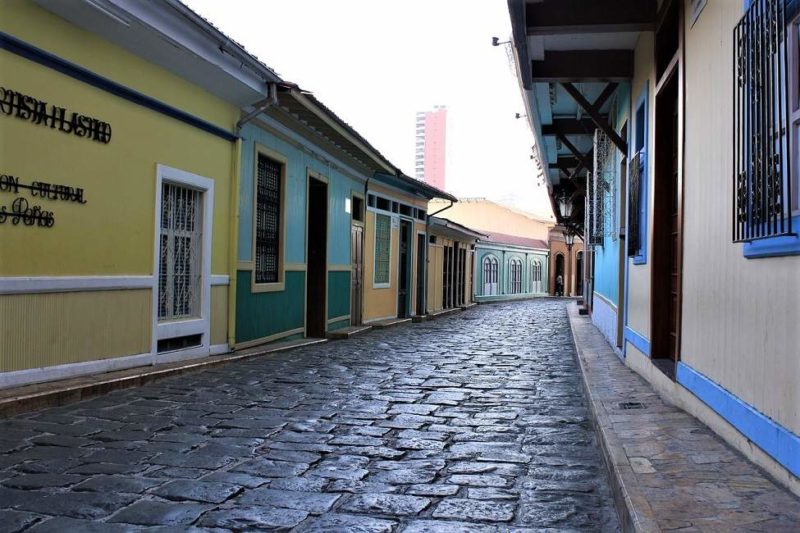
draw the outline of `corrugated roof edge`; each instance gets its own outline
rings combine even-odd
[[[434,216],[430,217],[431,222],[436,223],[442,222],[444,226],[450,227],[471,235],[475,237],[475,238],[488,237],[488,235],[458,223],[446,218]]]
[[[398,170],[396,175],[391,175],[379,172],[376,172],[374,177],[380,181],[383,179],[395,179],[418,191],[424,196],[429,199],[439,198],[447,201],[458,202],[458,198],[442,190],[404,174]]]

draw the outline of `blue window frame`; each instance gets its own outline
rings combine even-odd
[[[628,193],[629,198],[627,235],[628,243],[628,255],[633,257],[633,263],[638,265],[645,264],[647,260],[648,210],[648,166],[647,161],[648,131],[648,96],[649,81],[647,81],[636,101],[634,121],[633,137]]]

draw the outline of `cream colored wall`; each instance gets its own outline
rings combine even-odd
[[[486,200],[476,201],[467,199],[456,203],[450,208],[442,212],[439,216],[477,230],[501,233],[535,239],[547,240],[549,228],[552,227],[552,223],[536,220],[520,213]],[[429,212],[433,212],[448,206],[449,202],[434,200],[429,203]]]
[[[0,297],[0,372],[5,372],[148,353],[151,347],[152,313],[151,290],[138,290],[77,292],[61,293],[6,295]]]
[[[628,258],[628,293],[627,308],[628,322],[627,326],[649,339],[650,335],[650,289],[651,281],[653,192],[654,158],[649,156],[654,152],[654,137],[653,133],[655,106],[654,101],[655,86],[654,45],[654,36],[652,32],[641,32],[635,49],[634,64],[634,75],[631,87],[631,102],[635,106],[643,89],[647,86],[648,96],[648,140],[647,155],[648,175],[647,200],[648,205],[647,242],[647,262],[642,265],[634,265],[632,258]],[[629,131],[633,131],[633,124],[629,124]]]
[[[743,257],[741,244],[731,243],[732,153],[732,30],[742,14],[741,2],[709,2],[695,25],[686,31],[686,120],[685,141],[683,298],[681,355],[683,362],[702,373],[796,434],[800,434],[800,291],[800,256],[768,258],[748,260]]]
[[[442,309],[443,289],[443,259],[444,251],[442,243],[428,244],[428,272],[427,303],[426,301],[427,312],[435,312]]]

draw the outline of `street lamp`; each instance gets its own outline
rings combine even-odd
[[[563,219],[567,219],[567,220],[571,217],[572,209],[573,205],[570,197],[565,191],[559,198],[558,202],[559,204],[559,209]]]

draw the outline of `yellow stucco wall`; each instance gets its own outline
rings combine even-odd
[[[366,221],[364,233],[364,294],[363,321],[367,322],[397,316],[397,294],[400,226],[391,228],[390,282],[388,287],[375,287],[374,280],[375,245],[375,212],[368,210],[366,214]],[[425,223],[418,221],[414,221],[412,228],[413,235],[410,249],[411,257],[411,278],[410,282],[411,296],[410,311],[413,315],[416,309],[417,244],[417,234],[425,232]],[[390,188],[378,185],[370,184],[369,192],[424,209],[427,207],[427,202]]]
[[[152,314],[151,290],[137,290],[8,295],[0,295],[0,358],[0,371],[4,372],[146,353],[150,351]]]
[[[742,245],[731,242],[731,217],[733,157],[732,152],[732,68],[733,28],[742,15],[742,2],[709,2],[693,28],[686,21],[686,120],[685,139],[683,295],[681,356],[683,361],[796,434],[800,434],[800,262],[800,256],[748,259],[743,258]]]
[[[437,216],[456,222],[478,231],[494,232],[547,241],[549,229],[554,225],[550,222],[539,220],[534,217],[484,199],[463,199]],[[438,200],[429,201],[429,212],[434,212],[448,206],[449,202]]]
[[[231,181],[235,144],[10,53],[0,50],[1,85],[55,105],[110,123],[113,137],[107,145],[10,116],[0,114],[0,173],[17,176],[22,184],[40,181],[83,188],[86,204],[34,198],[24,189],[18,195],[55,213],[55,225],[51,228],[0,223],[0,277],[43,276],[153,276],[157,163],[215,180],[211,267],[212,274],[228,274]],[[0,345],[0,366],[5,370],[35,367],[150,352],[152,311],[149,289],[1,296],[3,316],[14,315],[14,323],[51,324],[45,336],[31,335],[33,330],[18,328],[5,330]],[[3,0],[0,30],[46,51],[230,131],[238,116],[237,108],[174,75],[24,0]],[[227,321],[226,287],[213,288],[212,317],[212,342],[225,343],[223,323]],[[0,191],[0,205],[10,205],[16,195]]]
[[[633,264],[632,258],[626,258],[629,264],[628,295],[628,326],[646,338],[650,339],[650,287],[651,281],[653,193],[652,178],[654,171],[654,157],[647,157],[648,173],[647,201],[648,205],[647,244],[647,263],[640,265]],[[652,154],[654,149],[654,138],[653,131],[655,107],[654,102],[655,83],[654,48],[654,38],[652,32],[641,32],[635,50],[635,68],[631,88],[631,97],[635,105],[643,89],[647,86],[648,96],[648,141],[647,154]]]

